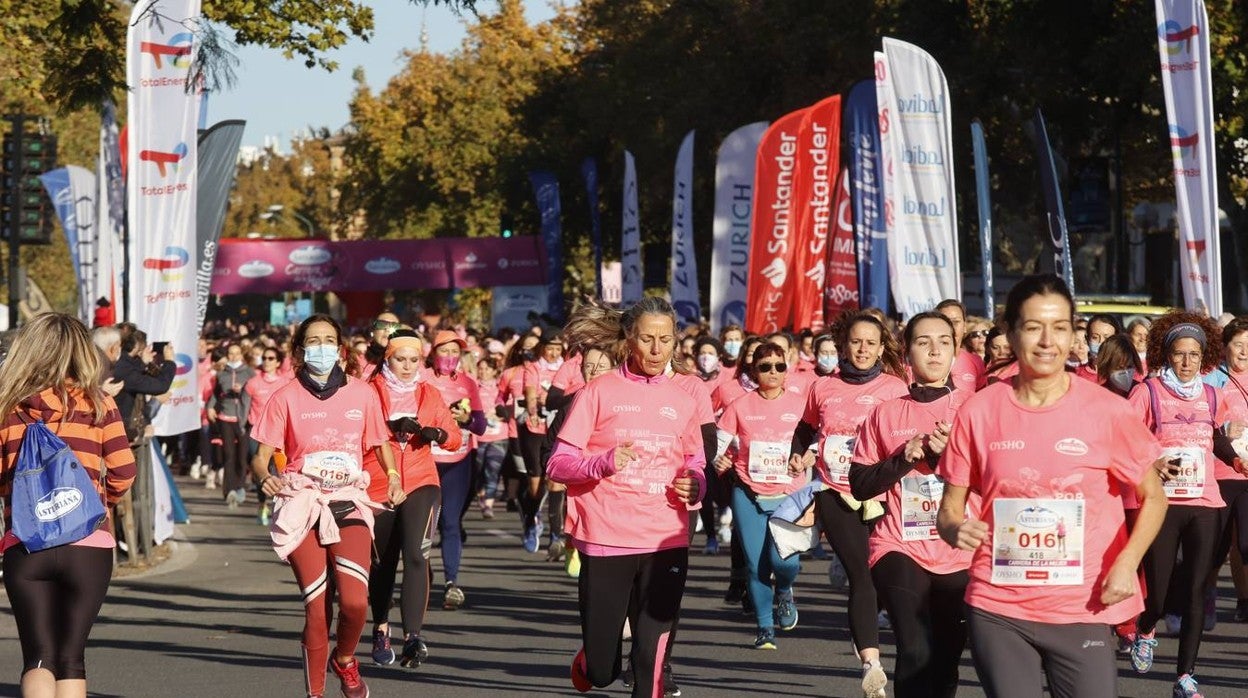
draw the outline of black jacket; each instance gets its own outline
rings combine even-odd
[[[127,419],[133,408],[136,396],[159,395],[169,391],[175,375],[176,365],[172,362],[157,362],[159,369],[156,376],[146,374],[144,365],[140,358],[126,355],[122,355],[113,368],[113,378],[123,383],[122,391],[115,397],[123,421]]]

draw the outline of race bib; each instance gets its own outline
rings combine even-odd
[[[993,503],[994,526],[991,583],[1003,586],[1037,586],[1080,585],[1084,582],[1083,559],[1085,520],[1084,501],[1075,499],[1007,499],[995,499]]]
[[[503,434],[503,423],[495,419],[487,419],[487,426],[484,435],[489,436],[498,436]]]
[[[324,490],[336,490],[353,482],[362,472],[360,465],[356,459],[348,453],[333,451],[319,451],[305,455],[302,467],[302,473],[313,480]]]
[[[1239,438],[1231,442],[1237,456],[1242,460],[1248,461],[1248,429],[1245,429],[1244,434]]]
[[[824,436],[823,443],[822,458],[827,468],[832,483],[848,485],[851,461],[856,439],[856,436],[832,435]]]
[[[472,436],[470,432],[461,428],[461,447],[454,452],[441,448],[437,443],[430,443],[431,453],[434,457],[446,457],[460,459],[466,456],[470,448]]]
[[[749,448],[748,473],[751,480],[756,483],[771,483],[788,484],[793,480],[788,471],[790,443],[782,442],[750,441]]]
[[[1168,498],[1183,499],[1200,498],[1203,494],[1206,474],[1205,453],[1203,449],[1191,447],[1168,447],[1163,449],[1163,457],[1168,461],[1179,459],[1178,476],[1163,483],[1163,488]]]
[[[939,538],[937,530],[937,514],[944,487],[943,481],[934,474],[920,474],[913,471],[901,480],[901,505],[900,512],[902,537],[903,541],[918,541],[935,540]]]

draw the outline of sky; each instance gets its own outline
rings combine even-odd
[[[369,85],[377,92],[402,68],[401,51],[418,48],[423,17],[431,51],[448,53],[458,48],[466,33],[464,24],[472,19],[469,13],[460,18],[443,5],[424,7],[408,0],[371,0],[375,22],[375,34],[369,43],[356,38],[327,56],[339,62],[339,68],[331,73],[319,68],[306,68],[301,59],[286,60],[278,50],[251,46],[238,48],[237,84],[230,91],[210,95],[207,123],[240,118],[247,122],[243,145],[261,146],[267,136],[277,137],[283,151],[292,137],[304,129],[326,127],[334,132],[346,124],[349,116],[348,106],[354,87],[351,75],[356,66],[363,66]],[[549,0],[524,0],[526,18],[532,24],[555,16]],[[495,11],[496,5],[492,0],[479,0],[478,7],[483,14]]]

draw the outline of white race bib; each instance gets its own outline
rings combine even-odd
[[[1165,447],[1163,451],[1163,457],[1168,461],[1177,459],[1181,462],[1178,467],[1178,476],[1163,483],[1163,488],[1168,498],[1181,499],[1199,498],[1203,495],[1206,473],[1205,453],[1203,449],[1194,447]]]
[[[461,428],[461,444],[460,448],[453,452],[442,448],[436,443],[430,443],[431,454],[435,457],[448,457],[457,459],[461,459],[467,455],[471,444],[472,434],[466,430]]]
[[[925,475],[913,471],[901,479],[901,510],[898,514],[901,520],[902,541],[916,541],[937,540],[939,536],[937,530],[937,514],[944,487],[943,481],[933,473]]]
[[[788,484],[793,480],[788,471],[788,466],[790,443],[784,442],[750,441],[748,445],[749,450],[748,473],[751,480],[756,483],[773,483]]]
[[[1085,518],[1084,501],[1076,499],[1007,499],[994,499],[993,506],[992,570],[991,583],[1004,586],[1082,585],[1084,580],[1083,561]]]
[[[334,451],[320,451],[307,454],[303,457],[302,473],[316,482],[324,490],[336,490],[353,482],[361,475],[362,470],[357,460],[349,453]]]
[[[828,435],[823,438],[822,458],[827,468],[832,483],[848,485],[851,460],[856,440],[856,436]]]

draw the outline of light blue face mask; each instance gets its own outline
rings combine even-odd
[[[1088,346],[1090,355],[1095,356],[1099,353],[1102,343],[1098,342],[1090,342]]]
[[[321,345],[309,346],[304,348],[304,361],[312,375],[328,375],[339,361],[338,345]]]
[[[1130,390],[1134,382],[1134,377],[1135,371],[1131,368],[1125,368],[1110,373],[1108,380],[1113,387],[1117,388],[1119,392],[1125,394]]]
[[[817,358],[817,362],[820,369],[830,373],[835,369],[838,363],[838,356],[832,355],[819,355]]]
[[[724,348],[726,353],[735,360],[737,358],[742,347],[742,342],[734,340],[724,342]]]

